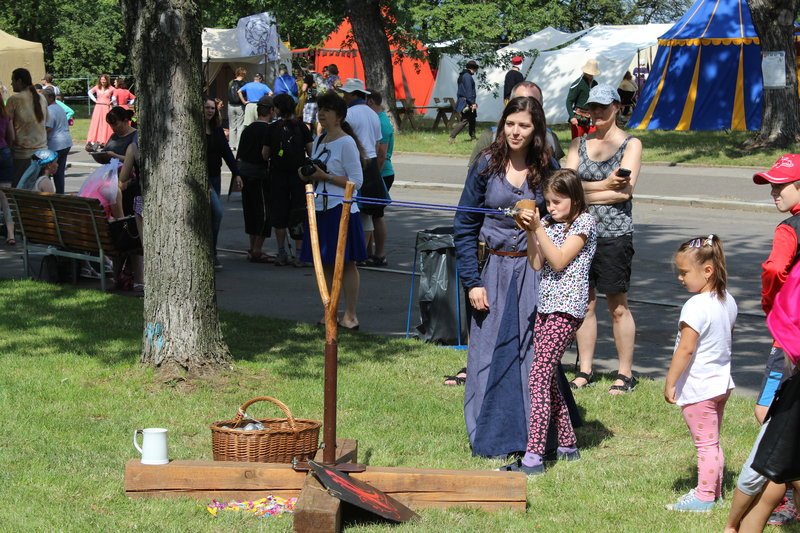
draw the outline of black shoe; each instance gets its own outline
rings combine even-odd
[[[383,257],[372,256],[365,261],[363,266],[374,267],[384,267],[388,265],[388,262],[385,256]]]

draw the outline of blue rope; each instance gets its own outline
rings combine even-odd
[[[459,206],[444,204],[439,204],[394,200],[359,196],[356,199],[359,203],[371,205],[378,205],[414,209],[420,209],[451,212],[466,212],[480,214],[498,214],[511,215],[512,207],[506,208],[486,208],[467,206]],[[345,198],[340,194],[320,192],[314,193],[306,193],[335,198]]]

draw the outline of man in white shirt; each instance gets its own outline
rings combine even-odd
[[[346,121],[353,129],[359,143],[364,152],[364,180],[358,195],[361,197],[387,199],[387,195],[384,183],[381,177],[377,157],[378,144],[382,136],[379,115],[367,105],[366,96],[370,93],[366,89],[363,81],[356,78],[348,78],[341,88],[344,99],[348,106]],[[361,204],[359,207],[361,215],[361,220],[368,250],[374,229],[372,215],[381,211],[383,206]]]

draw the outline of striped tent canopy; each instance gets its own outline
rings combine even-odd
[[[641,129],[683,130],[757,130],[761,128],[762,110],[762,81],[760,45],[746,0],[697,0],[683,17],[666,33],[659,38],[656,58],[633,115],[628,123],[629,127]]]

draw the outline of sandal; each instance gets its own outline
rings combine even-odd
[[[461,386],[465,385],[466,379],[466,366],[458,371],[455,375],[445,375],[443,385],[448,386]]]
[[[575,390],[590,387],[594,385],[594,375],[593,371],[588,374],[582,371],[578,371],[572,381],[570,381],[570,389]],[[582,385],[578,385],[575,380],[580,378],[585,379],[586,383]]]
[[[611,385],[609,389],[609,393],[613,395],[620,395],[629,393],[633,391],[638,383],[638,381],[635,377],[631,376],[627,376],[618,373],[615,380],[619,380],[623,382],[623,385]]]
[[[15,239],[14,237],[10,237],[6,239],[6,244],[12,246],[16,245],[17,244]]]
[[[248,252],[247,257],[247,261],[254,263],[272,263],[275,259],[265,254],[261,253],[256,255],[251,252]]]

